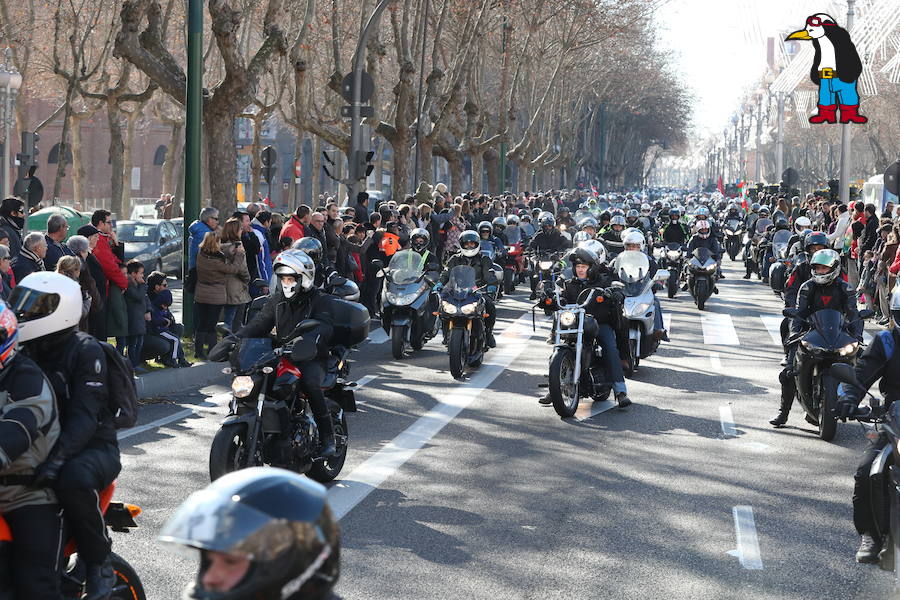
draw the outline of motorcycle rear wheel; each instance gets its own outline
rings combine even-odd
[[[465,346],[465,340],[464,329],[456,328],[451,330],[448,345],[448,349],[450,368],[450,372],[454,379],[460,379],[463,377],[464,367],[466,363],[466,357],[467,349]]]
[[[561,418],[568,418],[573,416],[577,410],[579,402],[578,382],[574,381],[575,362],[573,352],[568,348],[559,348],[553,354],[549,368],[549,393],[555,410]]]
[[[835,411],[838,393],[838,381],[829,374],[826,373],[821,375],[820,386],[820,390],[821,395],[820,399],[819,430],[819,437],[825,441],[832,441],[836,434],[837,424],[837,418]]]
[[[222,426],[215,436],[210,449],[209,467],[210,479],[214,481],[225,474],[247,467],[246,447],[247,439],[247,427],[245,423],[233,423]]]
[[[394,359],[399,360],[403,359],[405,345],[409,328],[408,324],[391,327],[391,343],[392,355]]]
[[[146,600],[146,595],[141,580],[137,573],[129,563],[120,556],[113,552],[111,558],[114,572],[116,576],[116,582],[109,600]]]
[[[504,269],[504,292],[508,295],[512,295],[515,291],[515,275],[512,269]]]
[[[308,474],[309,478],[321,483],[325,483],[333,480],[338,476],[341,471],[345,461],[348,449],[348,428],[346,415],[342,413],[340,419],[333,419],[333,423],[336,447],[337,452],[336,456],[323,461],[317,461],[313,463]],[[332,418],[336,414],[332,412]]]
[[[676,296],[678,289],[678,281],[677,277],[670,277],[667,284],[667,288],[668,298],[673,298]]]

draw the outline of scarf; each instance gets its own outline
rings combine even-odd
[[[42,271],[46,270],[44,266],[43,260],[35,254],[23,246],[20,251],[20,255],[23,255],[37,264],[37,270]]]

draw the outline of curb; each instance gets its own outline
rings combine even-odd
[[[166,369],[142,375],[136,378],[137,393],[140,398],[153,398],[195,389],[218,382],[227,380],[229,376],[222,373],[223,363],[201,362],[188,368]]]

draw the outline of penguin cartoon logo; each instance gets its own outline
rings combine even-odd
[[[809,78],[819,87],[818,100],[818,113],[808,118],[810,123],[836,123],[838,108],[840,112],[840,123],[866,123],[868,118],[859,114],[859,96],[857,92],[857,81],[862,71],[862,62],[848,31],[837,24],[833,17],[824,13],[818,13],[807,17],[805,28],[791,33],[785,40],[806,40],[812,42],[815,52]]]

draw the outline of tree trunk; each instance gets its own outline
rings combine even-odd
[[[168,143],[166,156],[162,171],[162,193],[173,193],[173,186],[175,174],[175,168],[181,157],[180,146],[183,128],[183,123],[177,122],[172,124]]]
[[[84,207],[83,199],[84,193],[84,171],[82,151],[81,126],[81,119],[73,116],[72,135],[72,149],[73,163],[72,167],[73,187],[73,194],[72,201],[73,205],[78,204]]]
[[[225,111],[218,114],[208,110],[204,116],[204,125],[207,141],[207,172],[216,176],[210,178],[210,203],[217,208],[224,214],[232,212],[236,204],[236,196],[234,185],[237,175],[236,170],[237,153],[234,141],[234,115]]]
[[[457,157],[452,157],[447,160],[450,176],[450,180],[448,183],[448,188],[453,191],[462,190],[464,189],[464,174],[463,161]]]
[[[434,179],[433,162],[433,142],[426,137],[423,134],[420,138],[421,146],[419,149],[419,168],[420,166],[419,181],[413,181],[413,193],[418,190],[418,186],[422,181],[432,186],[436,183]]]
[[[136,124],[140,117],[140,107],[127,115],[127,119],[126,132],[124,145],[123,168],[123,172],[125,183],[123,187],[122,200],[122,206],[123,212],[120,218],[123,218],[131,213],[131,203],[132,187],[131,183],[133,164],[133,155],[134,135]]]
[[[61,195],[62,179],[65,175],[65,169],[69,131],[71,123],[72,111],[72,106],[71,102],[74,94],[75,84],[70,81],[65,102],[65,106],[62,131],[60,137],[57,169],[55,178],[52,198],[52,202],[57,202]]]
[[[486,171],[488,183],[487,187],[491,195],[499,195],[502,191],[500,188],[500,163],[498,153],[493,150],[489,150],[482,155],[484,163],[486,167]],[[482,186],[482,189],[477,191],[484,191]]]
[[[383,191],[383,178],[384,156],[384,152],[387,142],[384,138],[380,138],[376,155],[375,172],[375,189],[378,191]]]
[[[483,152],[473,152],[470,154],[471,168],[471,190],[476,193],[480,193],[483,189],[483,173],[484,169]],[[462,190],[454,190],[455,193]]]
[[[311,195],[312,198],[318,198],[320,191],[320,180],[322,167],[321,160],[322,142],[320,136],[314,136],[313,151],[313,159]],[[307,205],[312,200],[308,199]]]
[[[410,165],[410,141],[401,137],[392,142],[393,157],[392,176],[392,198],[399,203],[402,198],[407,194],[409,189]]]
[[[114,98],[108,98],[107,105],[107,116],[110,135],[109,150],[109,156],[111,168],[111,182],[110,211],[119,218],[123,218],[122,212],[123,208],[124,168],[124,160],[125,146],[120,119],[120,113]]]

